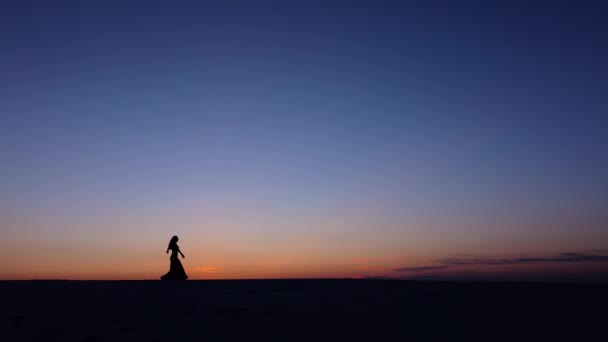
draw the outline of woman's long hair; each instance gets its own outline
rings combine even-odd
[[[177,236],[173,236],[170,241],[168,245],[167,252],[171,249],[173,249],[177,242],[178,242],[178,238]]]

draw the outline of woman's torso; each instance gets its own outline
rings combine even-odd
[[[172,258],[178,258],[178,254],[179,248],[177,245],[175,245],[171,247],[172,252],[171,257]]]

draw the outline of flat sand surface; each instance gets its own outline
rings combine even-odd
[[[378,280],[236,280],[232,281],[196,281],[174,282],[148,281],[0,281],[0,316],[2,341],[220,341],[243,340],[252,341],[327,340],[346,341],[359,340],[438,341],[465,340],[494,341],[498,340],[519,341],[601,341],[608,337],[608,286],[604,284],[580,284],[428,282]]]

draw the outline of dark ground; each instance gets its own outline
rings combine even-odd
[[[0,281],[0,334],[2,341],[154,341],[245,340],[249,341],[328,340],[346,341],[353,340],[446,341],[454,340],[504,341],[608,341],[608,284],[569,284],[462,282],[430,282],[374,280],[236,280],[232,281],[197,281],[175,282],[145,281]]]

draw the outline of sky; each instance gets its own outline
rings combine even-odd
[[[496,279],[608,279],[608,6],[599,2],[569,1],[197,1],[57,1],[1,1],[0,6],[0,224],[3,246],[0,250],[0,279],[157,279],[169,269],[169,256],[164,252],[171,236],[179,235],[184,267],[191,279],[294,278]]]

